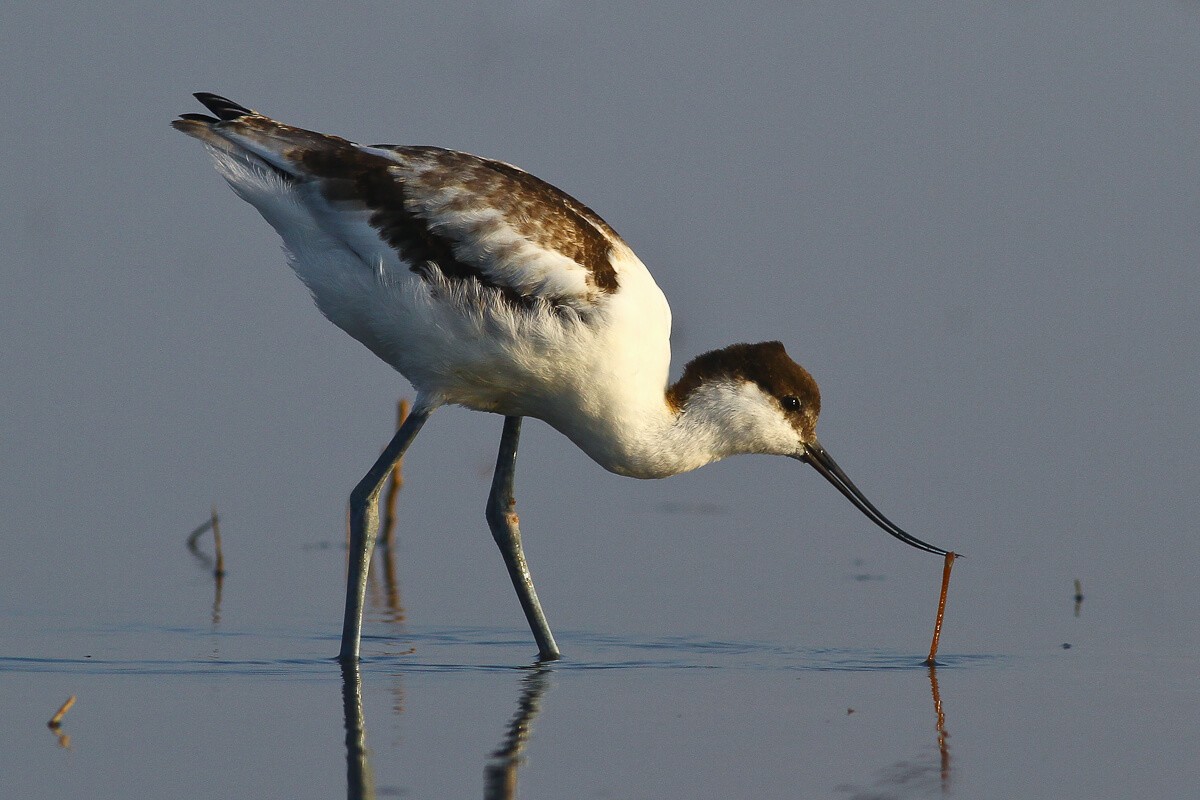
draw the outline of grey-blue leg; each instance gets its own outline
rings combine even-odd
[[[505,417],[495,472],[486,512],[489,527],[502,555],[539,649],[541,659],[557,659],[561,655],[539,601],[522,549],[520,532],[513,494],[513,485],[516,457],[522,417]]]
[[[378,501],[380,491],[389,474],[413,440],[434,409],[419,402],[408,416],[372,467],[350,494],[350,544],[345,613],[339,660],[345,663],[357,661],[359,657],[363,610],[369,565],[380,527]]]

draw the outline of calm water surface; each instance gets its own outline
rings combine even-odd
[[[203,570],[180,546],[175,570],[196,605],[193,625],[68,625],[49,613],[6,619],[0,674],[6,721],[0,739],[11,797],[172,797],[619,797],[672,798],[775,797],[1063,797],[1186,796],[1198,774],[1191,755],[1200,727],[1194,712],[1197,693],[1183,653],[1151,652],[1131,658],[1084,599],[1077,618],[1071,597],[1046,610],[1072,632],[1072,642],[1046,641],[1036,648],[963,651],[955,646],[954,592],[938,669],[921,666],[924,636],[910,648],[826,647],[779,642],[675,636],[652,638],[564,631],[560,637],[567,659],[537,665],[527,630],[414,626],[383,582],[385,553],[378,558],[365,660],[360,669],[344,671],[328,656],[337,648],[336,632],[283,619],[250,627],[227,620],[246,590],[227,582],[214,606],[215,586],[187,572]],[[44,722],[70,693],[79,697],[56,734]],[[343,553],[332,547],[315,550],[317,560],[338,561]],[[1130,764],[1130,748],[1140,746],[1143,757]],[[1097,650],[1095,641],[1118,642],[1118,647]]]
[[[464,798],[512,794],[525,798],[1176,798],[1196,795],[1200,722],[1200,382],[1200,269],[1200,3],[652,3],[467,0],[457,4],[258,2],[69,4],[0,2],[0,243],[0,798]],[[730,342],[781,339],[822,385],[821,440],[880,510],[919,538],[958,551],[936,681],[924,667],[942,564],[881,534],[808,468],[783,459],[737,458],[668,481],[638,482],[606,474],[540,422],[524,426],[516,489],[525,545],[541,598],[567,657],[541,669],[482,514],[501,420],[448,408],[434,416],[408,455],[393,565],[377,564],[360,676],[347,679],[333,661],[343,606],[345,498],[389,436],[403,380],[322,318],[280,257],[276,235],[222,184],[195,145],[167,127],[197,91],[215,91],[289,121],[364,141],[447,145],[516,164],[569,191],[610,221],[648,265],[673,305],[675,363]],[[228,573],[220,590],[183,541],[217,504]],[[78,697],[56,736],[45,723],[70,694]]]

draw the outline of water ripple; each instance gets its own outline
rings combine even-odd
[[[337,637],[305,631],[256,631],[176,627],[88,631],[104,645],[98,654],[80,657],[0,656],[0,672],[111,675],[237,675],[307,679],[336,677]],[[726,670],[864,672],[926,669],[921,654],[884,649],[803,647],[772,642],[715,640],[680,636],[651,639],[569,631],[559,638],[569,656],[550,665],[555,671],[634,670]],[[362,669],[365,674],[484,672],[527,669],[534,658],[527,631],[464,627],[432,630],[407,630],[395,637],[368,637]],[[1011,660],[1007,655],[942,653],[937,663],[941,670],[994,667]],[[245,653],[329,653],[331,657],[244,658]],[[121,657],[103,653],[119,645]],[[141,651],[158,657],[124,657]],[[195,648],[209,648],[208,655],[196,655]],[[180,652],[181,648],[189,652],[181,657],[163,656]]]

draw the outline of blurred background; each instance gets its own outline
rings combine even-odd
[[[881,510],[922,539],[968,554],[957,570],[943,647],[967,654],[1060,646],[1075,578],[1112,625],[1105,637],[1117,650],[1188,652],[1197,645],[1197,361],[1198,16],[1196,3],[904,4],[522,3],[36,3],[0,7],[1,236],[0,303],[0,576],[10,637],[66,617],[81,625],[155,626],[206,618],[206,581],[182,551],[182,538],[218,505],[226,547],[225,622],[252,630],[273,624],[339,632],[345,497],[388,438],[405,381],[322,318],[282,261],[275,233],[220,182],[199,146],[167,127],[176,114],[201,110],[189,93],[211,90],[289,122],[367,142],[438,144],[512,162],[572,193],[609,220],[653,271],[675,311],[674,375],[691,355],[735,341],[781,339],[823,387],[822,441]],[[784,459],[740,458],[660,483],[609,476],[544,424],[527,424],[516,485],[527,550],[549,618],[559,631],[742,638],[825,645],[925,646],[941,563],[885,537],[811,471]],[[408,455],[398,534],[404,603],[413,625],[525,627],[482,515],[501,420],[452,408],[437,414]]]

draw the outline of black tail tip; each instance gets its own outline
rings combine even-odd
[[[224,121],[235,120],[241,117],[254,114],[252,110],[238,104],[224,97],[209,92],[198,92],[193,95],[220,120]]]

